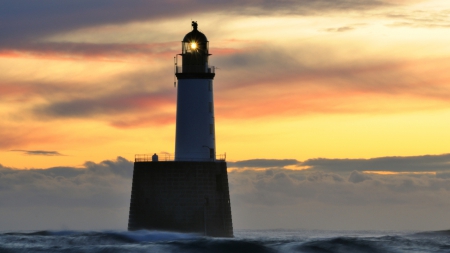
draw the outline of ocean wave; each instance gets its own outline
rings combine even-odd
[[[243,252],[249,252],[272,253],[277,252],[276,250],[269,247],[265,245],[264,241],[253,241],[230,239],[208,239],[204,238],[206,239],[192,241],[182,242],[171,242],[167,244],[173,247],[172,248],[177,250],[176,252],[198,253],[203,252],[228,253]]]
[[[360,252],[369,253],[385,253],[390,252],[388,248],[376,242],[367,240],[368,239],[354,238],[339,237],[335,238],[328,239],[311,241],[303,243],[293,248],[293,252],[312,253],[329,253],[327,252],[344,253]]]
[[[366,253],[413,252],[450,252],[450,240],[447,232],[397,233],[392,234],[386,233],[353,232],[349,233],[306,231],[236,231],[236,238],[211,238],[196,234],[142,230],[133,232],[125,231],[43,231],[6,233],[0,234],[0,252],[171,252],[201,253],[205,252],[226,253],[237,252],[286,253],[290,252],[299,253],[353,253],[362,252]]]
[[[424,236],[450,236],[450,230],[440,230],[436,231],[432,231],[418,232],[413,235]]]

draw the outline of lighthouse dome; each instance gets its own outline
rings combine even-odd
[[[187,34],[185,36],[182,42],[182,60],[183,72],[199,72],[204,73],[208,64],[209,50],[209,44],[206,36],[197,29],[198,25],[196,21],[192,21],[193,30]]]
[[[192,23],[193,29],[192,31],[186,34],[183,40],[183,42],[190,42],[194,41],[198,43],[204,43],[208,42],[207,38],[206,37],[204,34],[197,30],[197,24],[194,20]]]
[[[195,41],[199,43],[204,43],[208,41],[205,35],[197,30],[194,30],[185,35],[183,42],[188,42]]]

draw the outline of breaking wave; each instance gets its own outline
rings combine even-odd
[[[0,252],[185,252],[189,253],[212,252],[220,253],[243,252],[253,252],[270,253],[274,252],[323,253],[354,253],[361,252],[368,253],[411,252],[450,252],[450,231],[421,232],[417,233],[359,232],[339,232],[291,230],[254,231],[244,230],[235,232],[235,238],[208,238],[201,235],[180,233],[142,230],[133,232],[123,231],[104,231],[100,232],[92,231],[41,231],[22,233],[0,233]]]

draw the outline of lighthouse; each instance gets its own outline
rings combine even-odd
[[[215,142],[214,108],[213,93],[213,80],[215,75],[214,67],[209,66],[209,43],[206,36],[198,30],[198,24],[194,21],[192,23],[192,31],[185,36],[182,42],[182,65],[178,67],[177,60],[175,70],[178,82],[177,91],[176,137],[175,148],[175,161],[214,161],[216,153]]]
[[[192,22],[192,30],[185,35],[181,43],[181,67],[178,63],[178,56],[175,57],[175,75],[177,79],[177,90],[175,152],[174,157],[166,154],[159,158],[157,154],[135,155],[128,224],[128,230],[137,230],[141,229],[171,231],[194,233],[216,237],[233,237],[233,232],[228,180],[225,155],[216,155],[213,89],[213,80],[215,76],[214,67],[209,65],[209,43],[206,36],[198,30],[198,22]]]

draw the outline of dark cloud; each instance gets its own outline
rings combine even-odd
[[[366,180],[371,180],[372,178],[368,175],[364,173],[357,171],[353,171],[352,173],[351,171],[348,181],[354,183],[358,183],[362,182]]]
[[[234,162],[228,162],[228,167],[232,168],[235,167],[256,167],[263,168],[278,167],[282,167],[292,165],[296,165],[300,162],[294,159],[252,159],[250,160],[246,160]]]
[[[305,161],[300,164],[302,166],[310,166],[310,168],[314,170],[334,172],[338,173],[340,172],[363,171],[380,171],[403,172],[425,172],[448,171],[450,170],[450,154],[443,154],[441,155],[428,155],[422,156],[400,157],[385,157],[366,159],[328,159],[324,158],[310,159]]]
[[[11,150],[9,151],[17,152],[21,152],[26,155],[44,156],[64,156],[64,155],[56,151],[52,151],[38,150]]]
[[[133,162],[129,161],[126,159],[122,157],[116,157],[118,158],[114,161],[108,160],[102,161],[102,162],[98,164],[93,162],[86,162],[84,165],[88,171],[89,172],[96,174],[112,174],[121,176],[125,178],[131,179],[132,177]]]
[[[369,159],[313,159],[298,163],[298,166],[312,166],[306,170],[289,170],[280,168],[267,170],[233,170],[229,175],[234,223],[244,227],[263,228],[284,228],[357,229],[428,229],[449,227],[450,223],[440,224],[446,215],[442,208],[450,208],[450,179],[449,172],[418,174],[409,173],[384,175],[362,172],[367,170],[402,172],[432,172],[448,168],[450,155],[445,155],[406,157],[388,157]]]
[[[171,56],[175,54],[173,48],[179,44],[174,42],[162,43],[143,43],[139,44],[129,43],[85,43],[63,42],[24,42],[17,44],[13,44],[10,48],[4,47],[0,50],[0,54],[15,53],[17,54],[22,51],[29,55],[48,57],[56,56],[60,58],[63,57],[74,57],[94,59],[100,60],[105,59],[109,60],[113,59],[120,60],[126,57],[132,57],[138,55],[140,59],[157,58],[167,53]]]
[[[106,160],[99,163],[87,162],[81,168],[65,167],[56,167],[45,169],[39,169],[21,170],[0,166],[0,203],[1,201],[0,213],[3,217],[0,222],[1,229],[59,229],[63,226],[74,229],[126,229],[127,215],[131,190],[131,183],[133,163],[121,157],[114,160]]]
[[[292,228],[353,229],[420,229],[444,226],[449,226],[450,223],[438,224],[446,215],[442,208],[450,208],[450,181],[448,177],[442,177],[429,174],[416,175],[412,174],[386,175],[368,174],[357,171],[338,174],[330,172],[305,170],[301,171],[279,169],[271,172],[251,170],[243,171],[236,170],[229,173],[234,223],[240,226],[261,228],[274,227]]]
[[[450,180],[440,178],[430,174],[414,175],[410,174],[388,175],[367,174],[358,171],[354,171],[345,175],[319,171],[300,171],[280,169],[268,174],[264,171],[249,171],[241,172],[237,170],[230,172],[230,180],[232,188],[232,194],[238,204],[251,203],[255,205],[270,206],[274,205],[287,206],[317,201],[334,205],[349,205],[360,206],[376,204],[389,205],[396,205],[406,203],[414,204],[414,194],[422,195],[426,203],[425,198],[442,191],[442,195],[450,195]],[[436,204],[443,200],[440,196]],[[446,199],[446,204],[450,204]]]
[[[117,114],[123,114],[131,112],[147,111],[157,111],[156,108],[170,104],[173,104],[175,100],[175,93],[173,89],[166,89],[153,92],[146,91],[145,89],[129,92],[125,91],[129,86],[105,95],[91,98],[88,94],[86,98],[82,98],[66,99],[62,101],[49,101],[49,103],[44,105],[37,105],[32,112],[40,117],[53,118],[85,118],[102,115],[117,116]]]
[[[242,98],[234,91],[243,89],[256,88],[261,91],[276,90],[277,94],[287,96],[279,99],[272,98],[276,113],[284,112],[290,108],[296,114],[312,109],[331,112],[354,111],[354,104],[350,103],[348,108],[341,102],[335,105],[329,105],[337,95],[341,97],[346,95],[353,96],[354,92],[359,92],[376,95],[381,94],[390,96],[409,95],[420,98],[437,100],[447,103],[450,90],[446,88],[442,80],[446,78],[446,72],[440,70],[440,66],[445,65],[449,60],[436,58],[428,61],[395,60],[389,59],[371,61],[366,59],[357,59],[347,62],[341,62],[336,58],[331,57],[337,50],[322,46],[305,44],[294,48],[275,48],[266,43],[263,47],[257,46],[227,55],[220,55],[215,57],[214,64],[219,67],[220,76],[228,81],[226,86],[222,87],[221,92],[233,92],[234,99],[248,100],[248,93],[241,92]],[[258,104],[258,93],[264,96],[262,103],[266,105],[272,101],[268,101],[267,93],[260,92],[252,95],[256,109],[250,113],[242,109],[238,110],[229,105],[230,111],[239,114],[239,110],[248,115],[257,113],[258,109],[261,113],[271,113],[259,109],[262,106]],[[317,94],[312,101],[309,96],[319,87],[323,87],[332,94]],[[424,79],[423,74],[430,76],[440,76],[444,73],[442,79]],[[274,83],[282,83],[287,91],[285,95]],[[412,66],[436,66],[436,68],[429,68],[425,67],[419,71]],[[295,58],[292,53],[293,49],[302,57]],[[259,73],[250,79],[246,78],[253,73]],[[287,99],[292,102],[286,103],[279,102]],[[300,110],[295,110],[297,102]],[[376,107],[371,110],[378,111]],[[300,100],[300,96],[306,96]],[[319,99],[324,96],[324,100]],[[319,104],[309,104],[316,102]]]
[[[51,167],[53,168],[43,169],[33,169],[29,170],[29,171],[54,178],[57,177],[69,178],[73,178],[83,174],[86,173],[86,169],[84,168],[63,167]]]
[[[29,82],[13,82],[4,84],[0,88],[0,100],[8,105],[14,111],[6,115],[10,121],[21,123],[29,119],[42,120],[79,118],[88,119],[94,119],[121,128],[144,127],[142,126],[171,124],[174,122],[176,97],[176,90],[173,86],[172,69],[169,62],[166,69],[140,70],[121,73],[94,83],[80,83],[72,81],[56,80]],[[19,140],[28,137],[26,128],[21,130],[9,125],[0,126],[1,130],[0,147],[11,149],[25,144]],[[44,132],[36,132],[32,135],[50,135]],[[166,108],[174,108],[172,112]]]
[[[231,1],[217,0],[212,2],[203,0],[181,1],[165,1],[159,0],[151,1],[133,0],[125,2],[117,0],[81,0],[74,2],[70,2],[54,0],[43,0],[38,2],[30,0],[4,0],[0,12],[0,23],[7,24],[0,27],[1,40],[0,44],[20,44],[25,41],[32,40],[46,35],[99,25],[124,23],[136,21],[152,20],[177,16],[191,17],[206,12],[232,12],[245,15],[272,14],[276,13],[285,14],[312,14],[323,15],[323,12],[332,11],[369,9],[389,5],[388,1],[374,0],[310,0],[296,1],[292,0],[284,1]]]
[[[294,159],[255,159],[232,162],[228,162],[228,167],[233,168],[282,168],[286,166],[294,165],[298,167],[308,168],[308,171],[318,171],[340,173],[347,173],[352,172],[352,182],[360,181],[361,171],[388,172],[441,172],[450,171],[450,154],[443,154],[439,155],[432,155],[401,157],[383,157],[367,159],[335,159],[321,158],[309,159],[302,162]],[[315,181],[314,174],[309,180]],[[440,174],[443,177],[447,174]],[[273,173],[272,170],[267,173]]]

